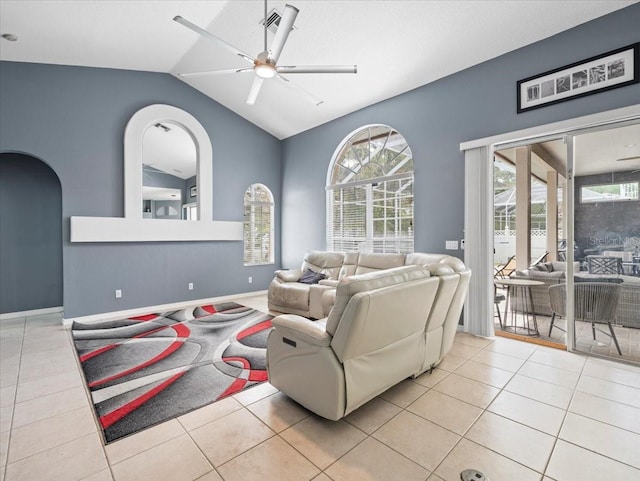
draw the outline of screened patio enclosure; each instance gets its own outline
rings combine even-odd
[[[504,263],[511,256],[515,254],[516,187],[514,186],[495,194],[494,199],[494,229],[495,263]],[[531,259],[539,259],[547,250],[546,244],[547,228],[546,224],[547,212],[547,187],[545,183],[533,180],[531,184],[530,194],[531,214],[531,228],[530,232],[531,252]],[[597,202],[615,198],[624,198],[624,193],[599,192],[591,188],[584,187],[581,192],[582,202]],[[558,205],[563,203],[563,189],[558,189],[557,196]],[[562,227],[560,227],[558,234],[559,239],[563,240]],[[560,219],[562,213],[558,213]],[[562,226],[562,222],[558,224]]]

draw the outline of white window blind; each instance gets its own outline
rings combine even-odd
[[[273,235],[273,210],[274,206],[272,194],[266,186],[259,184],[254,184],[245,192],[244,201],[244,264],[248,265],[269,264],[274,262]]]

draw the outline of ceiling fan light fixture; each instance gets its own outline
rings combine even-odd
[[[274,66],[267,63],[256,64],[254,71],[255,70],[256,75],[264,79],[269,79],[275,77],[276,73],[276,70]]]

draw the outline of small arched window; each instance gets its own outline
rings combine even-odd
[[[270,190],[262,184],[253,184],[246,191],[244,197],[244,265],[250,265],[269,264],[274,263],[274,205],[273,196]]]
[[[414,251],[413,225],[414,218],[413,173],[413,160],[411,150],[403,136],[391,127],[384,125],[372,125],[360,129],[346,138],[336,151],[329,168],[327,182],[327,249],[336,251],[389,252],[405,253]]]

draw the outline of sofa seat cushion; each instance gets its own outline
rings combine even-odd
[[[565,271],[554,271],[550,272],[531,270],[527,270],[527,277],[534,280],[560,280],[565,279],[566,275]]]

